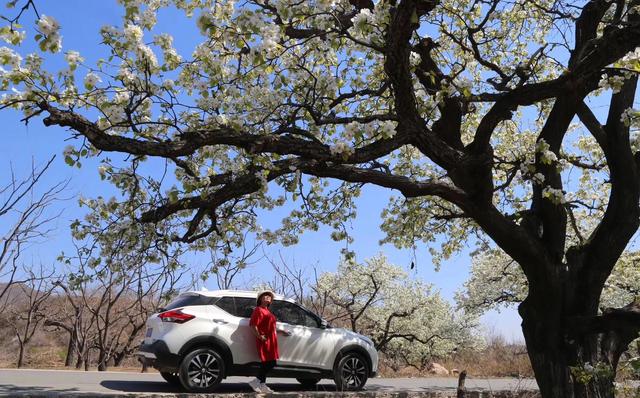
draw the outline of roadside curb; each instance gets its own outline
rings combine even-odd
[[[346,393],[330,392],[300,392],[292,393],[288,392],[263,394],[249,393],[223,393],[199,394],[177,393],[100,393],[72,392],[66,391],[62,392],[10,393],[8,395],[0,394],[0,396],[14,398],[47,398],[70,397],[95,398],[199,398],[266,398],[270,397],[277,398],[453,398],[458,396],[456,390],[435,390],[431,391],[405,391],[393,392],[389,391],[353,392]],[[479,391],[467,390],[463,398],[540,398],[539,390],[506,391]]]

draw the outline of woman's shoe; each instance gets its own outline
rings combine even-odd
[[[257,378],[255,378],[248,382],[248,383],[254,392],[260,393],[263,392],[261,388],[262,383],[259,382],[261,381]]]

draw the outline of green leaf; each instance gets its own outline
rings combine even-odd
[[[69,156],[65,156],[65,163],[70,166],[73,166],[75,164],[75,160]]]

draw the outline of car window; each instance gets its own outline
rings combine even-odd
[[[300,325],[310,327],[319,327],[318,322],[315,317],[314,317],[298,305],[285,301],[275,300],[271,306],[270,310],[276,317],[278,321],[295,325]]]
[[[217,306],[232,315],[245,318],[250,318],[256,303],[255,299],[251,298],[239,297],[234,297],[226,296],[221,298],[216,303]]]
[[[235,297],[236,311],[237,316],[245,318],[250,318],[254,309],[256,305],[256,299],[252,298],[240,297]]]
[[[212,297],[207,297],[202,295],[196,294],[184,294],[179,296],[164,307],[162,309],[163,311],[175,309],[176,308],[188,306],[205,305],[213,304],[216,298]]]
[[[235,315],[236,311],[235,306],[235,302],[233,297],[222,297],[217,301],[215,305],[230,314]]]

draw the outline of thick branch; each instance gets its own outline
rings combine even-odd
[[[362,163],[373,160],[389,153],[410,141],[408,135],[400,132],[392,138],[381,139],[363,147],[357,149],[345,159],[340,155],[332,153],[328,145],[290,135],[257,135],[249,134],[225,127],[220,127],[216,129],[185,133],[182,140],[158,142],[141,140],[132,138],[110,135],[98,128],[96,124],[82,116],[70,111],[65,111],[43,102],[38,105],[50,114],[43,121],[46,126],[57,125],[64,127],[69,127],[86,137],[96,149],[148,156],[157,156],[172,159],[193,154],[202,147],[213,145],[228,145],[243,149],[251,153],[273,153],[281,155],[295,155],[310,159],[331,161],[342,163]]]
[[[631,147],[629,135],[629,127],[620,120],[622,113],[633,105],[637,83],[637,76],[626,81],[619,93],[612,96],[607,123],[604,127],[606,134],[606,146],[603,148],[610,172],[610,178],[611,190],[607,208],[601,222],[589,238],[584,251],[587,264],[588,274],[581,278],[587,286],[585,291],[593,292],[592,306],[596,305],[603,285],[616,262],[640,224],[640,210],[639,206],[640,194],[640,178],[637,165]]]

